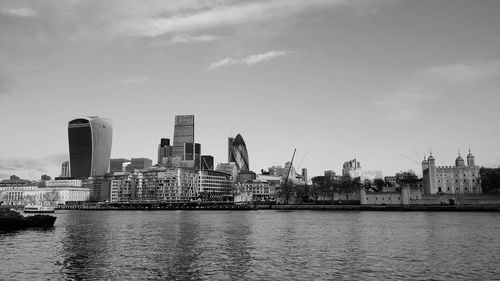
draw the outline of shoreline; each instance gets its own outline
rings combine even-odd
[[[218,205],[217,204],[200,206],[192,205],[164,205],[156,206],[152,205],[104,206],[83,206],[68,208],[58,208],[58,210],[71,210],[94,211],[107,211],[111,210],[118,211],[132,210],[137,211],[188,210],[195,211],[241,211],[264,210],[290,210],[333,211],[405,211],[403,212],[414,211],[465,212],[500,212],[500,204],[456,205],[304,205],[242,205],[222,204]]]

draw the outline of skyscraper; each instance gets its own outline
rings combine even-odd
[[[162,138],[158,147],[158,159],[157,163],[160,164],[164,165],[168,162],[168,158],[172,157],[172,147],[170,144],[170,139],[166,138]]]
[[[109,119],[92,116],[75,119],[68,123],[68,133],[71,177],[76,179],[85,178],[93,176],[102,175],[109,171],[110,158],[112,142],[112,124]]]
[[[186,144],[193,144],[189,147],[193,148],[194,144],[194,115],[177,115],[175,118],[175,122],[173,142],[172,157],[181,157],[181,160],[194,160],[194,153],[186,153]]]
[[[249,163],[248,154],[245,143],[241,135],[239,133],[234,139],[232,142],[229,142],[231,138],[228,139],[229,162],[235,162],[237,167],[238,171],[248,171],[249,169]]]

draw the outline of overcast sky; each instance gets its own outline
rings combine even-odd
[[[58,177],[61,162],[68,159],[67,121],[83,115],[97,115],[110,118],[114,127],[112,158],[149,157],[156,163],[157,146],[161,137],[172,138],[175,114],[195,114],[195,140],[202,144],[202,153],[213,155],[217,163],[227,161],[227,137],[240,133],[246,142],[252,170],[256,171],[289,161],[295,147],[297,151],[295,166],[308,167],[310,176],[321,175],[325,169],[341,173],[343,162],[357,157],[364,169],[382,170],[385,176],[403,170],[412,169],[421,174],[420,163],[431,148],[438,165],[453,165],[459,149],[465,155],[470,146],[479,165],[499,166],[500,159],[500,1],[302,0],[234,0],[132,1],[128,0],[14,1],[2,0],[0,7],[0,179],[16,174],[24,178],[37,179],[44,173]]]

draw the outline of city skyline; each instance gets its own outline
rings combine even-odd
[[[320,175],[327,169],[339,174],[345,161],[356,158],[368,170],[381,170],[385,176],[409,168],[421,175],[420,163],[431,148],[438,165],[452,165],[459,149],[464,152],[471,148],[480,166],[498,166],[500,162],[500,131],[495,122],[500,116],[495,107],[499,101],[500,77],[500,20],[497,16],[500,6],[497,1],[340,1],[335,0],[219,2],[207,0],[144,4],[133,1],[110,1],[105,3],[76,1],[70,3],[17,1],[0,3],[0,113],[2,137],[0,141],[0,178],[4,179],[13,174],[30,179],[45,174],[55,177],[61,172],[61,162],[69,160],[66,123],[79,116],[98,115],[112,120],[114,129],[111,158],[156,158],[159,139],[173,135],[174,115],[191,114],[196,116],[196,142],[203,144],[202,153],[213,155],[216,163],[226,162],[227,156],[227,137],[241,133],[249,147],[250,162],[255,171],[290,161],[293,149],[297,148],[295,167],[307,168],[311,176]]]

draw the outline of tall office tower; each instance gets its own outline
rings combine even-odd
[[[241,135],[239,134],[234,138],[233,142],[228,144],[229,156],[229,162],[235,162],[237,167],[238,171],[248,171],[249,169],[249,162],[248,155],[245,143]]]
[[[158,147],[158,159],[157,163],[160,164],[164,165],[168,162],[168,158],[172,157],[172,146],[170,146],[170,139],[164,138],[162,138]]]
[[[70,168],[69,161],[66,161],[62,163],[61,168],[61,172],[60,177],[65,178],[69,178],[70,176]]]
[[[119,159],[110,159],[110,173],[119,172],[124,172],[123,168],[123,164],[129,162],[130,162],[130,160],[122,158],[117,158]]]
[[[96,176],[103,175],[109,171],[111,149],[112,143],[112,124],[110,119],[94,116],[75,119],[68,123],[68,133],[71,177],[78,179]]]
[[[201,158],[201,170],[214,170],[214,157],[210,155],[202,155]]]
[[[180,156],[182,160],[193,160],[193,153],[188,153],[185,149],[185,144],[194,144],[194,115],[177,115],[175,118],[175,125],[174,130],[173,145],[172,156],[175,157]]]

